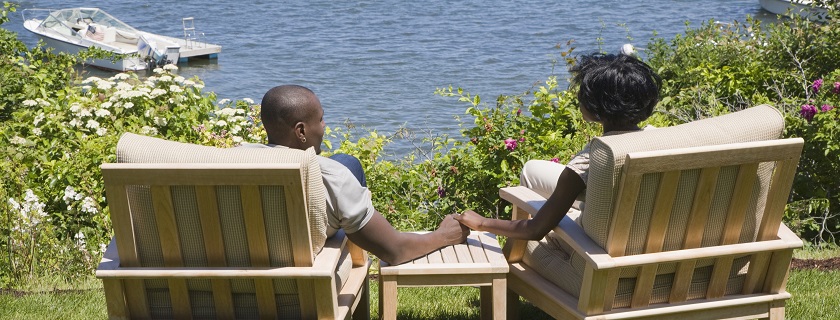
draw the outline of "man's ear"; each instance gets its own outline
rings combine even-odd
[[[297,122],[294,127],[294,134],[296,139],[300,140],[301,137],[305,137],[305,124],[302,122]]]

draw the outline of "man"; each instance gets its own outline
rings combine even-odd
[[[344,230],[351,241],[390,264],[398,264],[409,261],[445,246],[464,242],[469,231],[449,215],[445,217],[437,230],[425,234],[403,233],[396,231],[393,227],[372,205],[370,192],[367,188],[364,173],[357,158],[346,155],[331,158],[318,157],[327,196],[328,234],[332,234],[340,228]],[[268,147],[279,146],[303,150],[312,147],[320,155],[325,126],[323,116],[324,112],[319,100],[313,92],[305,87],[293,85],[285,85],[270,89],[262,99],[261,118],[268,137]]]

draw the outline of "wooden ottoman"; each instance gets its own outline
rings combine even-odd
[[[480,286],[481,306],[481,319],[504,319],[506,315],[506,302],[507,286],[506,277],[509,267],[494,234],[472,231],[466,243],[442,248],[427,255],[403,264],[392,266],[380,260],[379,271],[379,308],[381,319],[396,319],[397,309],[397,287],[458,286]]]

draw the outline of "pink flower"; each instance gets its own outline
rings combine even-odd
[[[821,105],[821,110],[822,112],[826,112],[832,110],[834,107],[830,105],[826,104],[825,103],[822,107]]]
[[[835,82],[834,84],[834,88],[833,92],[836,94],[840,94],[840,82]]]
[[[804,118],[809,122],[811,122],[814,116],[817,112],[817,108],[813,105],[809,105],[807,104],[801,106],[800,115]]]
[[[559,158],[555,158],[557,157],[553,158],[549,161],[556,163],[559,163]]]
[[[513,151],[517,146],[517,142],[515,139],[509,138],[505,140],[504,141],[506,150]]]
[[[520,137],[519,142],[524,142],[526,140],[525,137]]]
[[[521,109],[517,109],[516,114],[518,116],[520,116],[522,112],[522,111]]]
[[[438,186],[437,191],[438,194],[440,198],[442,198],[446,196],[446,192],[444,188],[442,186]]]
[[[815,94],[816,93],[817,93],[823,84],[823,79],[818,79],[813,82],[812,86],[811,86]]]

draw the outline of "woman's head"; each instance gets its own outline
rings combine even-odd
[[[570,69],[573,76],[572,83],[579,86],[578,98],[581,108],[585,108],[594,121],[616,128],[632,127],[649,117],[658,101],[661,79],[647,64],[629,55],[618,55],[597,53],[580,57],[577,64]]]

